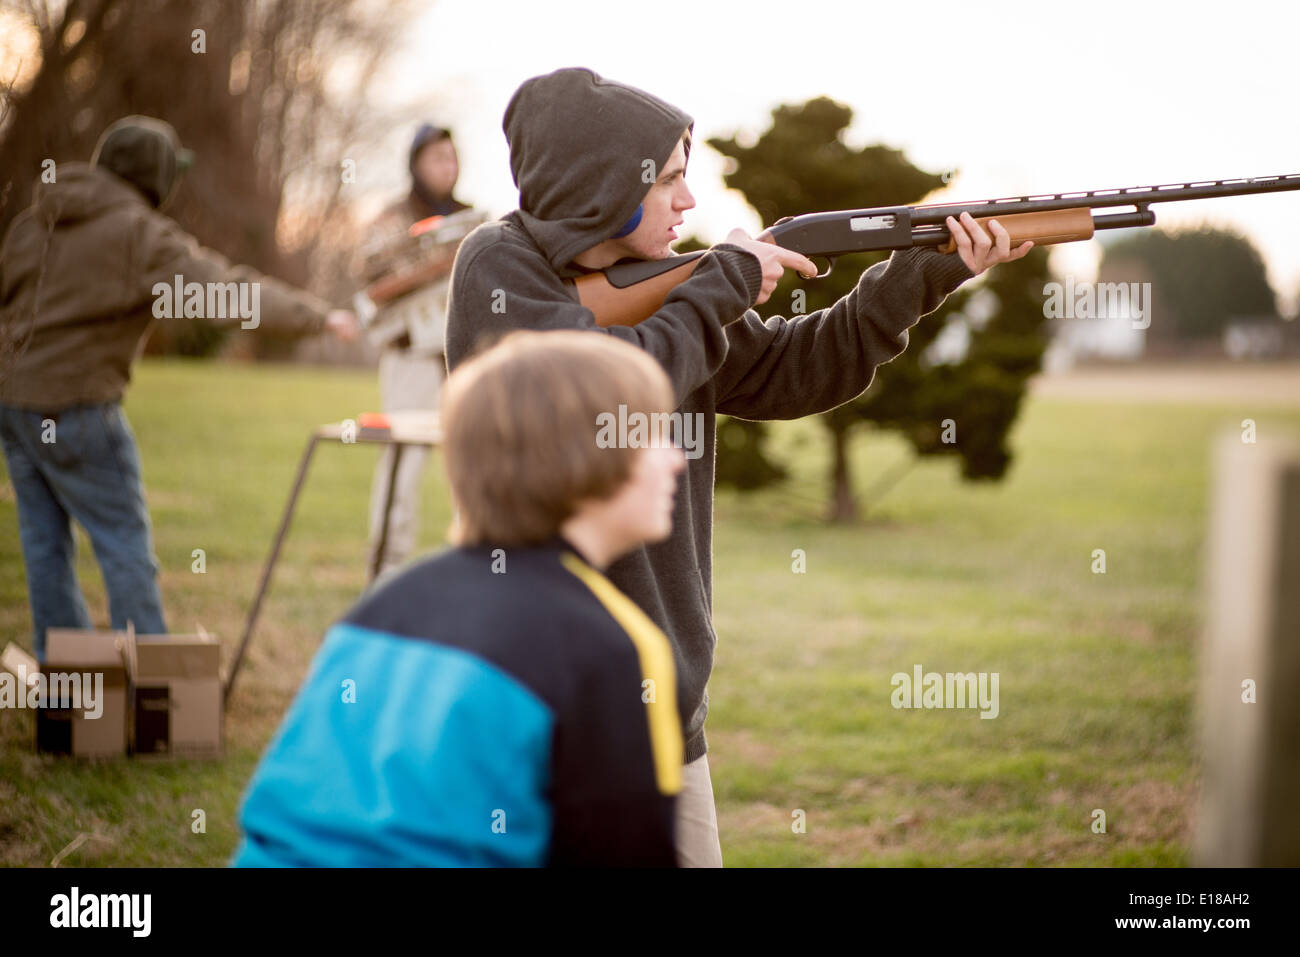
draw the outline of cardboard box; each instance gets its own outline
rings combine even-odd
[[[47,633],[47,660],[43,668],[18,645],[10,643],[0,657],[0,664],[18,680],[8,680],[0,695],[14,698],[14,707],[25,707],[34,694],[40,698],[36,711],[36,750],[90,758],[126,754],[213,757],[222,754],[224,697],[219,643],[209,635],[136,635],[130,630],[123,632],[50,628]],[[23,683],[40,687],[29,693]]]
[[[220,673],[220,645],[213,637],[204,635],[137,635],[130,647],[130,664],[134,687],[133,728],[134,752],[139,755],[166,755],[208,757],[221,755],[223,735],[223,689]]]
[[[109,757],[125,755],[128,747],[128,714],[130,697],[129,648],[133,638],[130,632],[59,629],[48,629],[46,635],[46,660],[41,670],[41,680],[45,682],[44,705],[36,713],[37,751],[83,757]]]

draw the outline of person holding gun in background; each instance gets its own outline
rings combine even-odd
[[[446,369],[444,353],[447,287],[458,240],[483,218],[453,196],[459,173],[458,155],[449,130],[425,122],[415,133],[408,154],[410,192],[384,210],[371,226],[359,269],[370,301],[359,307],[371,338],[383,345],[378,368],[383,413],[437,410]],[[420,483],[429,455],[429,448],[413,444],[399,449],[390,445],[379,459],[373,478],[370,517],[371,568],[379,575],[403,563],[417,543]],[[369,317],[367,306],[378,306]]]
[[[704,417],[703,451],[688,464],[676,502],[673,535],[665,542],[638,548],[609,567],[608,578],[641,607],[672,640],[684,691],[679,701],[686,742],[683,790],[678,803],[678,855],[685,866],[722,866],[704,729],[716,637],[711,618],[712,521],[715,414],[758,420],[794,418],[824,412],[856,397],[871,384],[875,369],[907,348],[909,327],[938,307],[957,286],[994,264],[1022,257],[1032,244],[1010,249],[1008,232],[993,223],[991,239],[969,215],[949,222],[957,255],[922,247],[898,253],[863,273],[855,290],[828,309],[792,318],[761,318],[750,308],[767,300],[787,267],[811,278],[817,271],[810,259],[736,230],[700,260],[692,276],[672,290],[655,313],[637,325],[602,327],[579,299],[572,280],[627,259],[660,260],[670,256],[682,215],[696,204],[684,180],[694,120],[679,109],[641,90],[604,79],[588,69],[570,68],[528,80],[513,95],[504,116],[512,173],[520,192],[520,209],[471,233],[458,253],[452,277],[446,354],[452,371],[492,338],[510,329],[581,329],[616,337],[647,351],[663,366],[673,385],[677,412]]]
[[[328,330],[347,342],[358,335],[356,316],[206,249],[163,213],[190,158],[170,124],[152,117],[127,116],[106,128],[89,163],[60,163],[55,182],[38,184],[33,204],[13,221],[0,249],[0,324],[6,340],[18,346],[13,366],[0,378],[0,435],[15,490],[37,659],[43,661],[47,628],[92,628],[92,622],[76,578],[72,518],[86,529],[104,578],[113,628],[160,634],[166,631],[137,446],[121,405],[134,361],[160,313],[157,286],[170,290],[174,282],[235,289],[238,283],[254,287],[262,321],[279,333],[309,335]],[[238,314],[222,310],[221,323],[243,322]]]

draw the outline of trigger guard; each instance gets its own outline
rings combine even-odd
[[[827,261],[827,265],[824,271],[818,273],[812,278],[819,279],[829,276],[833,269],[836,259],[833,257],[825,257]],[[815,262],[816,258],[823,258],[821,257],[808,257]]]

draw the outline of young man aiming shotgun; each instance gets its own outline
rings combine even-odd
[[[722,866],[704,730],[716,637],[711,620],[712,519],[715,417],[719,413],[755,420],[796,418],[826,411],[854,398],[870,385],[876,368],[904,351],[908,328],[939,305],[956,287],[993,264],[1023,257],[1030,243],[1011,251],[1008,233],[994,223],[992,239],[969,217],[949,223],[958,252],[946,255],[929,248],[902,251],[864,273],[855,290],[828,309],[789,319],[762,319],[750,308],[767,300],[787,267],[813,277],[816,265],[798,253],[751,238],[738,228],[701,258],[691,277],[671,290],[657,311],[636,325],[603,327],[579,300],[572,280],[625,259],[660,260],[668,257],[684,212],[696,204],[684,180],[693,118],[642,90],[609,81],[586,69],[565,69],[524,82],[508,105],[503,123],[521,208],[472,232],[458,252],[449,299],[447,357],[451,370],[497,336],[514,329],[586,329],[618,337],[650,353],[667,371],[681,417],[703,416],[702,453],[690,460],[675,505],[673,533],[666,541],[636,549],[610,566],[609,578],[641,607],[672,641],[680,680],[686,768],[677,811],[678,856],[685,866]]]

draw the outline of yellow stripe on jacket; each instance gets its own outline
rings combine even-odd
[[[673,652],[667,636],[637,605],[599,572],[570,553],[563,553],[561,559],[566,568],[584,583],[629,636],[635,646],[644,678],[652,681],[653,700],[645,702],[658,789],[665,794],[678,794],[682,787],[684,747],[676,699],[677,686]]]

